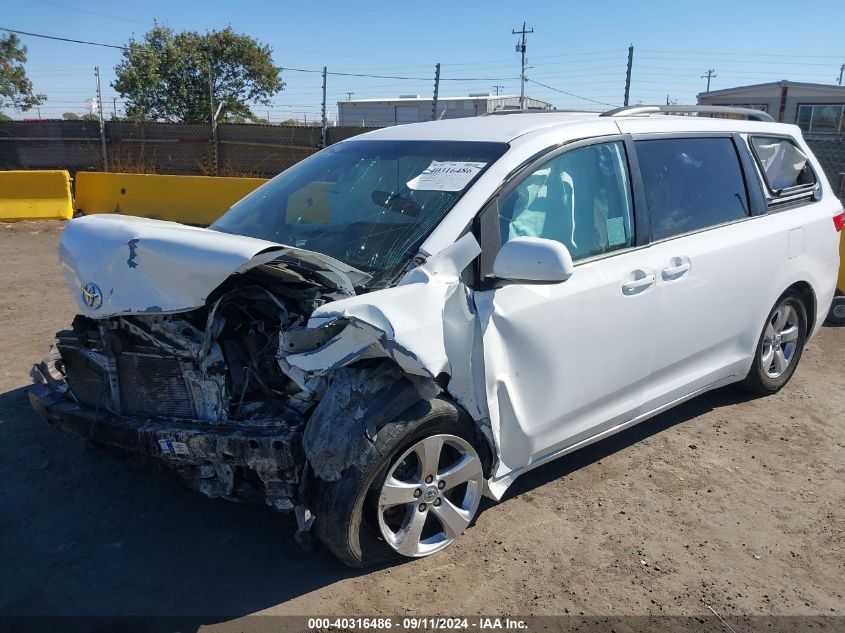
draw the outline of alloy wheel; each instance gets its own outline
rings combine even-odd
[[[794,307],[785,303],[777,308],[767,325],[763,337],[761,358],[763,370],[769,378],[777,378],[783,375],[790,366],[795,356],[798,344],[800,324],[797,312]]]
[[[390,469],[379,493],[378,506],[378,523],[383,538],[396,552],[409,557],[421,557],[440,551],[453,542],[468,526],[479,506],[483,483],[482,463],[477,453],[468,442],[457,436],[439,433],[420,440],[404,452]]]

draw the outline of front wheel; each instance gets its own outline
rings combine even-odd
[[[340,480],[334,482],[315,480],[310,504],[316,516],[314,528],[319,539],[342,562],[353,567],[368,567],[402,557],[423,557],[445,549],[469,526],[479,507],[484,481],[482,461],[474,445],[474,433],[471,426],[451,403],[437,399],[413,408],[398,420],[384,426],[361,458],[343,472]]]
[[[770,313],[759,340],[752,367],[741,385],[748,391],[761,395],[773,394],[780,390],[791,378],[801,357],[807,334],[807,317],[804,303],[798,295],[790,293],[782,297]]]

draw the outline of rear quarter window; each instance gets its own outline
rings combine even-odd
[[[742,219],[749,215],[747,191],[737,152],[732,139],[728,137],[702,137],[635,141],[635,145],[647,201],[652,230],[652,239],[659,240]]]
[[[809,196],[816,187],[817,179],[809,164],[808,157],[791,138],[754,136],[750,138],[750,145],[767,188],[770,204],[782,198],[803,194]]]

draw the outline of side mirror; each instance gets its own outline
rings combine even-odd
[[[493,269],[494,276],[500,279],[515,282],[556,283],[565,281],[572,275],[574,267],[571,256],[567,248],[559,242],[545,238],[531,237],[518,237],[503,243],[495,259]]]

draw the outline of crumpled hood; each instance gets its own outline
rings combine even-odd
[[[130,216],[94,215],[68,221],[60,242],[60,260],[64,275],[81,313],[94,319],[131,313],[182,312],[203,306],[209,294],[230,276],[290,254],[302,261],[321,269],[342,288],[354,294],[353,286],[365,282],[368,276],[360,271],[328,256],[263,240],[169,222]]]

